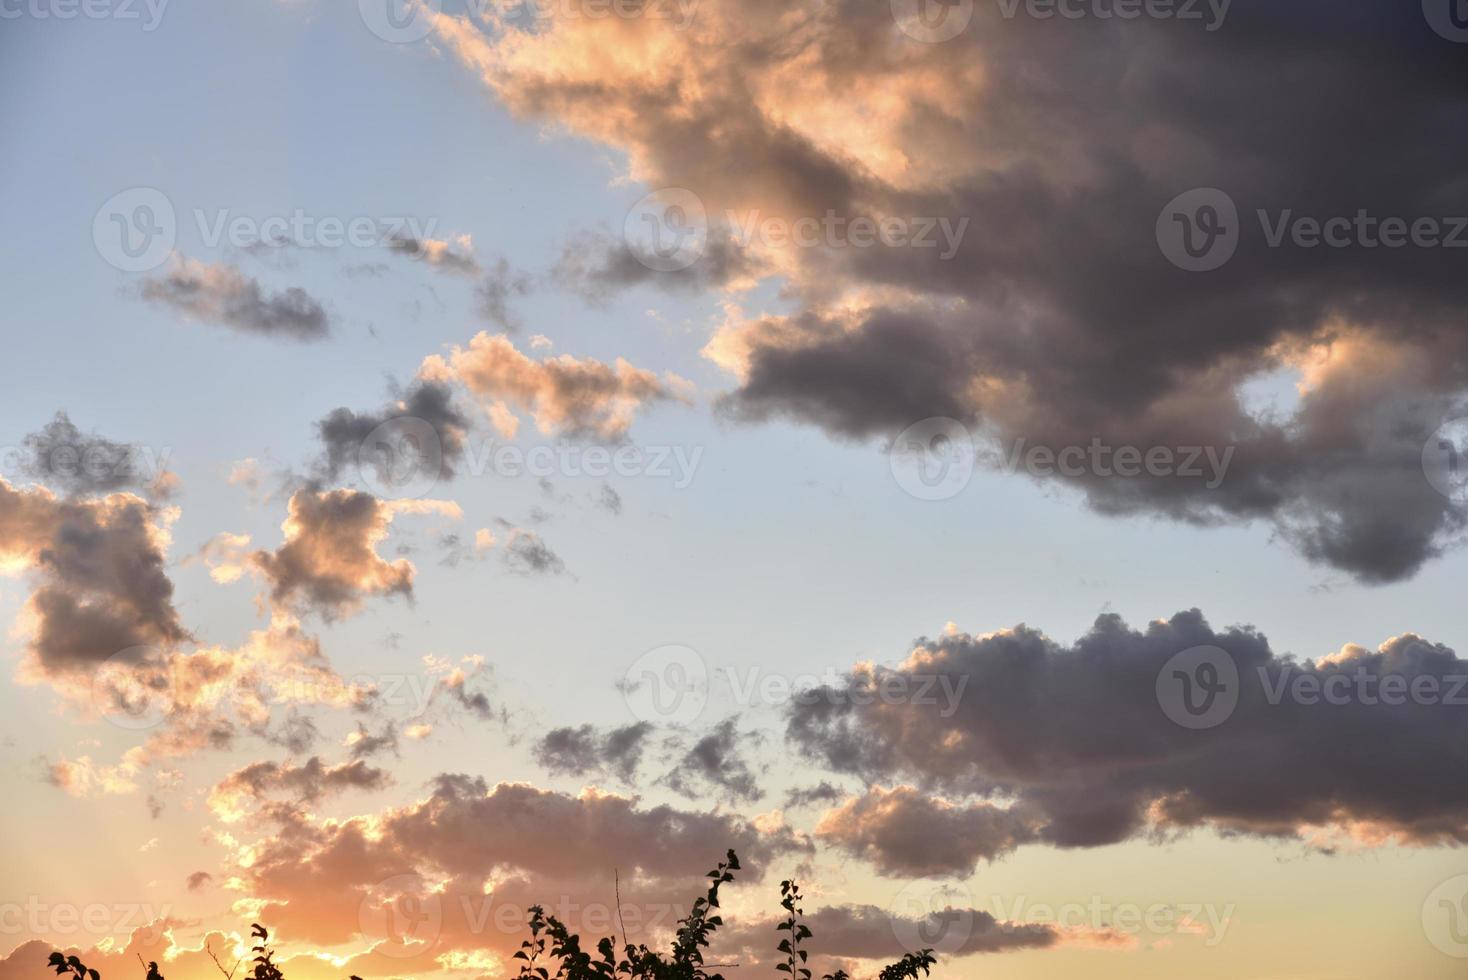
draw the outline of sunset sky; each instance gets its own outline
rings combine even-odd
[[[50,950],[73,951],[105,978],[208,980],[243,956],[253,921],[269,927],[288,980],[513,977],[528,906],[540,903],[591,940],[613,934],[660,947],[729,847],[742,861],[711,956],[729,980],[774,975],[781,880],[801,881],[816,977],[839,966],[863,978],[911,950],[935,948],[938,976],[1003,980],[1324,980],[1462,977],[1468,950],[1468,629],[1462,611],[1468,470],[1468,116],[1468,19],[1447,0],[1247,0],[1134,4],[1121,0],[542,0],[539,17],[506,0],[0,0],[0,208],[7,377],[0,437],[0,743],[9,803],[1,812],[0,980],[43,980]]]

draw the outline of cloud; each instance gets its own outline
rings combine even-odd
[[[291,287],[279,293],[267,294],[258,281],[229,265],[211,265],[176,255],[162,276],[143,279],[140,292],[144,299],[172,308],[191,319],[225,326],[247,333],[282,337],[304,342],[324,339],[329,333],[329,317],[322,305],[301,288]]]
[[[805,945],[819,962],[841,959],[896,961],[912,951],[902,938],[940,937],[944,939],[943,960],[977,954],[1053,947],[1063,940],[1058,930],[1049,924],[1002,922],[986,911],[969,908],[936,908],[927,916],[918,918],[868,905],[841,905],[814,909],[802,919],[814,935]],[[738,919],[717,934],[712,948],[719,959],[738,957],[741,963],[750,960],[768,964],[776,955],[774,937],[784,936],[776,928],[779,920]],[[960,941],[954,942],[958,928],[967,931]]]
[[[186,880],[186,886],[189,892],[193,892],[201,890],[213,882],[213,875],[205,871],[197,871],[189,874]]]
[[[471,422],[455,402],[453,390],[448,384],[417,378],[400,396],[376,412],[361,413],[339,406],[316,424],[324,451],[318,466],[321,479],[334,481],[360,467],[371,471],[360,475],[387,484],[420,476],[451,480],[464,451]]]
[[[527,273],[514,271],[505,258],[501,258],[485,272],[475,291],[476,309],[480,316],[507,332],[518,330],[524,324],[509,308],[509,301],[515,297],[522,297],[530,293],[533,281]]]
[[[116,442],[94,434],[83,434],[65,412],[58,411],[53,419],[39,431],[26,436],[17,462],[19,471],[51,489],[61,491],[70,496],[92,496],[132,489],[146,491],[156,497],[166,497],[175,478],[163,468],[168,451],[155,454],[147,448]]]
[[[431,957],[453,950],[483,950],[505,961],[523,938],[524,916],[481,915],[484,909],[519,909],[538,900],[556,909],[559,895],[578,904],[570,920],[579,928],[582,911],[612,907],[613,870],[618,869],[626,903],[636,909],[686,907],[701,890],[702,874],[728,845],[736,848],[749,870],[743,877],[758,882],[765,868],[784,855],[807,853],[808,843],[784,828],[765,831],[732,814],[640,806],[637,800],[588,789],[576,797],[507,782],[495,786],[467,775],[438,775],[427,798],[367,816],[321,821],[287,809],[271,813],[280,826],[272,836],[240,845],[251,855],[248,866],[238,869],[252,894],[261,900],[260,921],[306,943],[338,944],[362,935],[367,911],[397,898],[397,891],[411,889],[432,903],[439,924],[420,952]],[[655,927],[664,934],[676,925],[671,913]],[[426,892],[432,881],[442,890]]]
[[[561,354],[536,361],[517,350],[508,337],[480,332],[464,347],[454,346],[447,356],[434,355],[426,359],[419,375],[434,381],[458,380],[480,401],[505,437],[513,437],[516,426],[512,408],[530,414],[541,433],[616,442],[624,439],[638,410],[650,402],[686,401],[687,383],[673,375],[658,376],[618,358],[613,364]]]
[[[95,499],[60,500],[45,488],[17,490],[0,478],[0,569],[29,574],[35,584],[22,619],[30,626],[30,671],[45,678],[67,673],[88,675],[115,655],[131,664],[159,657],[189,637],[173,604],[173,585],[165,571],[168,527],[174,515],[132,494],[118,493]]]
[[[535,759],[551,773],[581,776],[594,773],[612,773],[625,782],[633,781],[653,727],[645,721],[601,731],[588,723],[575,728],[565,727],[553,729],[541,738],[534,749]]]
[[[250,764],[229,774],[211,790],[208,800],[209,811],[225,822],[235,822],[247,815],[249,805],[259,803],[272,795],[281,794],[304,803],[314,803],[325,797],[350,789],[377,790],[392,784],[391,776],[384,770],[369,765],[359,759],[331,767],[314,756],[301,765],[265,761]]]
[[[694,742],[662,781],[676,791],[690,797],[697,797],[701,791],[709,789],[726,794],[730,799],[754,802],[762,799],[764,795],[749,764],[740,753],[740,749],[761,740],[757,732],[741,732],[737,727],[739,717],[733,716],[720,722]]]
[[[707,260],[777,282],[791,313],[731,312],[705,351],[735,382],[719,410],[745,423],[784,418],[820,427],[837,439],[888,442],[920,420],[946,415],[973,428],[987,453],[1024,441],[1056,451],[1100,439],[1112,446],[1235,449],[1225,481],[1086,473],[1043,477],[1076,488],[1100,514],[1153,514],[1195,523],[1266,524],[1309,559],[1373,583],[1405,579],[1459,538],[1466,514],[1422,480],[1419,452],[1439,423],[1468,406],[1468,342],[1457,327],[1468,312],[1468,288],[1452,248],[1269,248],[1255,214],[1407,220],[1462,214],[1468,204],[1459,175],[1468,135],[1443,136],[1442,121],[1468,109],[1456,55],[1410,6],[1376,6],[1345,23],[1324,0],[1306,0],[1283,15],[1270,0],[1236,0],[1224,31],[1144,18],[1124,25],[1088,18],[1067,29],[978,3],[967,31],[943,45],[916,43],[896,31],[887,5],[845,0],[793,11],[770,0],[706,0],[688,25],[671,18],[561,18],[537,27],[436,15],[435,39],[513,112],[624,152],[631,180],[694,194],[707,215],[710,242],[733,241],[738,260],[711,250]],[[1240,211],[1240,247],[1224,268],[1200,274],[1174,268],[1156,242],[1157,217],[1184,190],[1224,189]],[[563,263],[562,277],[591,295],[634,281],[728,289],[728,276],[651,272],[626,244],[579,245]],[[1298,402],[1272,413],[1251,400],[1251,385],[1300,377]],[[858,220],[907,222],[904,240],[859,245],[850,229]],[[817,227],[814,240],[777,239],[761,229]],[[1360,43],[1367,34],[1394,39],[1385,52]]]
[[[1451,650],[1410,633],[1390,639],[1374,652],[1354,645],[1317,661],[1300,663],[1273,653],[1265,637],[1246,627],[1215,632],[1195,609],[1135,632],[1114,615],[1100,616],[1090,632],[1068,647],[1024,626],[978,637],[956,632],[918,641],[906,662],[892,670],[865,665],[789,709],[787,737],[794,748],[834,770],[883,784],[912,779],[919,788],[874,789],[825,816],[820,832],[838,846],[870,858],[883,873],[905,874],[932,862],[956,871],[1026,843],[1088,848],[1198,827],[1334,847],[1343,842],[1431,846],[1468,841],[1468,794],[1446,775],[1463,767],[1466,718],[1449,700],[1468,668]],[[1220,647],[1238,668],[1237,707],[1216,727],[1194,730],[1171,721],[1158,692],[1158,678],[1173,656],[1196,647]],[[1387,677],[1439,693],[1392,703],[1376,696]],[[1353,693],[1343,703],[1292,695],[1296,682]]]
[[[458,236],[451,240],[438,240],[430,237],[418,238],[404,233],[388,240],[387,247],[393,252],[411,257],[428,265],[438,271],[456,275],[472,277],[480,273],[480,266],[474,254],[474,248],[471,235],[466,234]]]
[[[972,874],[981,860],[992,860],[1034,839],[1034,832],[1018,811],[981,803],[959,807],[905,785],[889,791],[876,787],[825,815],[815,831],[819,838],[857,857],[869,859],[880,874],[895,877],[921,877],[947,874],[964,877]]]
[[[401,512],[402,505],[382,501],[367,493],[343,489],[319,492],[301,489],[290,497],[288,517],[282,526],[286,541],[274,551],[255,551],[249,560],[270,584],[271,601],[281,608],[317,613],[329,621],[357,612],[367,597],[400,595],[411,600],[415,568],[407,559],[384,560],[375,548],[386,537],[395,514]]]
[[[537,532],[511,526],[501,554],[502,560],[506,567],[521,575],[561,575],[566,569],[563,560],[546,545]]]

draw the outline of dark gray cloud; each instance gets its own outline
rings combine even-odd
[[[492,66],[460,47],[508,106],[625,150],[649,187],[683,189],[699,198],[717,244],[728,212],[783,222],[898,218],[964,227],[953,248],[826,241],[786,248],[736,235],[736,254],[769,257],[791,315],[731,316],[707,349],[738,381],[720,407],[732,419],[796,419],[843,439],[889,441],[919,420],[947,415],[1007,447],[1023,437],[1032,446],[1234,447],[1235,455],[1222,486],[1180,477],[1045,476],[1078,487],[1099,512],[1274,527],[1307,558],[1373,583],[1404,579],[1460,537],[1466,514],[1424,483],[1417,460],[1429,433],[1468,402],[1468,285],[1459,248],[1269,245],[1256,211],[1312,218],[1451,219],[1468,214],[1461,162],[1468,150],[1468,64],[1411,3],[1341,6],[1326,0],[1236,0],[1218,30],[1184,19],[1005,16],[1002,4],[974,3],[968,29],[941,45],[897,39],[889,4],[836,0],[801,16],[795,43],[773,0],[706,0],[697,33],[639,23],[639,36],[661,52],[655,64],[602,65],[588,54],[611,42],[610,29],[586,22],[556,35],[556,46],[588,55],[551,78],[537,68],[551,41],[520,34]],[[1237,206],[1239,247],[1215,272],[1186,272],[1164,257],[1155,228],[1169,202],[1195,188],[1221,188]],[[560,277],[593,301],[628,283],[720,288],[732,274],[651,271],[624,242],[591,238],[568,249]],[[1250,403],[1249,384],[1298,373],[1304,393],[1275,416]],[[741,267],[715,245],[702,260],[723,271]]]
[[[451,385],[440,381],[417,379],[404,392],[396,393],[392,401],[375,412],[358,412],[339,406],[316,424],[323,446],[323,455],[317,466],[319,479],[335,481],[361,467],[373,468],[369,475],[380,482],[408,481],[421,477],[453,478],[456,464],[462,459],[471,422],[456,403]]]
[[[399,753],[399,742],[396,728],[391,721],[384,723],[380,732],[373,734],[364,723],[358,722],[356,730],[348,739],[348,749],[353,760],[369,758],[388,751],[395,756]]]
[[[0,556],[29,571],[36,584],[29,603],[35,620],[31,649],[44,673],[90,672],[114,655],[131,664],[165,659],[174,646],[189,638],[173,604],[173,585],[167,574],[162,519],[158,510],[138,497],[60,500],[44,490],[16,490],[0,479]]]
[[[568,242],[550,274],[554,282],[593,306],[605,306],[620,292],[636,286],[651,286],[679,292],[697,292],[722,287],[733,280],[753,274],[757,267],[752,257],[728,236],[715,234],[709,238],[702,254],[686,268],[672,271],[661,270],[656,258],[640,252],[623,238],[599,230],[582,232]]]
[[[553,773],[579,776],[610,773],[630,784],[634,779],[653,727],[648,722],[639,723],[603,730],[589,724],[554,729],[543,736],[534,749],[536,760]]]
[[[679,793],[694,798],[711,791],[736,800],[755,801],[763,799],[764,791],[759,787],[756,774],[740,750],[762,740],[758,733],[738,730],[738,715],[720,722],[694,742],[663,778],[663,782]]]
[[[140,447],[110,440],[95,434],[83,434],[65,411],[58,411],[53,419],[40,430],[25,436],[17,463],[19,471],[51,489],[73,496],[104,494],[127,489],[150,489],[157,484],[163,462],[162,454],[152,455]]]
[[[797,787],[787,792],[785,804],[786,810],[835,803],[847,797],[847,792],[825,780],[808,787]]]
[[[306,341],[322,340],[329,335],[329,316],[321,304],[300,287],[291,287],[277,293],[267,293],[257,280],[244,274],[232,265],[211,265],[181,257],[160,275],[143,280],[140,293],[144,299],[170,307],[191,319],[226,326],[243,332]]]
[[[1072,847],[1110,844],[1158,832],[1209,826],[1223,833],[1307,840],[1354,836],[1425,846],[1468,842],[1468,792],[1458,774],[1468,770],[1467,663],[1447,648],[1412,634],[1396,636],[1374,651],[1350,645],[1317,661],[1298,662],[1273,652],[1264,636],[1246,627],[1215,632],[1195,609],[1135,632],[1114,615],[1101,616],[1088,634],[1066,647],[1025,626],[980,637],[959,634],[918,641],[914,657],[899,671],[868,667],[790,708],[786,736],[805,756],[878,785],[911,781],[917,790],[879,787],[827,815],[821,830],[834,844],[869,858],[885,873],[909,873],[937,862],[956,872],[1026,842]],[[1168,717],[1158,678],[1174,655],[1201,646],[1221,648],[1238,670],[1232,713],[1214,727],[1189,729]],[[957,698],[915,696],[922,691],[958,691]],[[911,698],[882,696],[893,690],[915,692]],[[920,834],[930,827],[946,844]]]
[[[197,871],[188,875],[186,882],[187,888],[191,892],[200,890],[209,884],[213,882],[213,874],[203,871]]]

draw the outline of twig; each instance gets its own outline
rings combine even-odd
[[[243,956],[235,965],[235,967],[226,972],[216,955],[212,951],[212,949],[206,941],[206,951],[215,964],[217,969],[225,976],[226,980],[232,980],[235,972],[243,961]]]
[[[616,900],[618,923],[622,935],[624,950],[628,945],[624,922],[623,922],[620,898],[619,875],[619,869],[614,869],[614,884]]]

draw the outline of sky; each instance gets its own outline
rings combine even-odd
[[[538,8],[487,0],[0,0],[0,251],[9,370],[0,417],[0,755],[12,804],[1,811],[0,980],[41,980],[56,949],[115,980],[153,961],[169,980],[227,976],[262,923],[290,980],[513,977],[529,907],[538,903],[583,935],[662,947],[729,848],[740,858],[709,959],[730,980],[775,971],[781,880],[801,882],[812,970],[862,976],[927,947],[941,977],[1322,979],[1460,976],[1468,953],[1468,639],[1459,610],[1468,513],[1468,251],[1468,27],[1450,3],[1059,0],[543,0]]]

